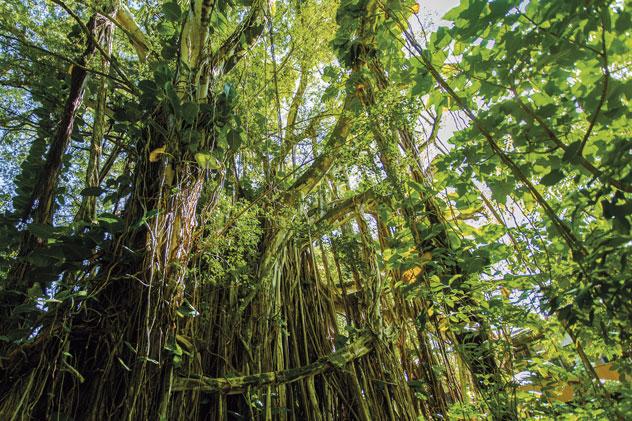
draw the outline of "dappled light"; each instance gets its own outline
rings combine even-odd
[[[632,14],[623,1],[461,0],[419,2],[404,0],[107,0],[0,0],[0,420],[515,420],[632,420],[632,272],[630,268],[632,205]]]

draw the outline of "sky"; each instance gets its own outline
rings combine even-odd
[[[442,23],[440,18],[444,15],[451,9],[459,4],[461,2],[458,0],[419,0],[420,8],[420,16],[429,16],[435,24],[440,24]]]
[[[449,23],[441,19],[449,10],[459,5],[460,0],[417,0],[420,6],[420,10],[417,15],[418,19],[414,17],[409,20],[413,31],[416,32],[419,30],[419,23],[420,21],[428,33],[434,32],[439,26],[447,26]],[[442,120],[438,135],[439,139],[450,149],[450,145],[445,143],[458,128],[453,115],[445,114]],[[463,120],[459,126],[462,126]]]

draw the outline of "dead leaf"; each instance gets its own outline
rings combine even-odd
[[[157,148],[151,151],[149,155],[149,161],[152,162],[156,162],[160,159],[160,155],[165,153],[166,151],[166,146],[162,146]]]

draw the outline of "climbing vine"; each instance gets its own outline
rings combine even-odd
[[[0,419],[204,419],[327,420],[350,419],[627,419],[632,413],[631,365],[632,275],[629,268],[631,221],[630,77],[631,13],[622,1],[463,0],[439,19],[428,13],[433,2],[365,0],[174,0],[153,2],[32,0],[18,4],[0,0],[0,263]]]

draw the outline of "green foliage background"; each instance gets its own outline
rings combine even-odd
[[[192,245],[186,260],[168,259],[158,273],[182,273],[172,304],[177,307],[178,334],[196,324],[211,325],[222,301],[206,299],[220,290],[234,295],[225,311],[246,319],[256,314],[255,296],[294,269],[301,284],[330,279],[331,307],[355,280],[367,291],[361,319],[374,330],[387,331],[387,325],[413,326],[450,357],[432,366],[439,378],[457,373],[465,395],[440,415],[451,419],[508,418],[499,408],[510,402],[519,418],[556,419],[624,419],[632,415],[631,366],[632,274],[630,267],[632,207],[632,14],[626,1],[462,0],[432,32],[414,2],[361,0],[245,1],[212,2],[203,64],[185,60],[182,36],[195,8],[185,1],[155,1],[126,4],[147,41],[148,56],[143,58],[125,30],[114,28],[108,66],[99,51],[84,64],[89,74],[55,188],[50,221],[36,220],[37,203],[32,202],[72,84],[72,71],[90,38],[78,23],[121,6],[119,2],[30,0],[22,2],[0,1],[0,208],[3,212],[0,229],[0,289],[6,316],[18,323],[0,334],[4,355],[38,341],[53,314],[77,315],[100,298],[103,269],[137,264],[146,251],[141,247],[114,254],[123,238],[142,236],[167,215],[162,202],[131,212],[142,185],[155,181],[144,166],[160,165],[163,196],[175,198],[186,189],[183,167],[203,181],[190,230]],[[477,353],[454,338],[487,325],[490,335],[484,346],[499,362],[499,377],[484,379],[507,398],[495,400],[488,384],[477,391],[462,354]],[[97,186],[86,183],[100,91],[108,91],[98,166],[105,169]],[[351,342],[360,323],[336,307],[338,326],[329,326],[331,349]],[[178,370],[195,360],[173,331],[163,348]],[[409,378],[417,416],[436,417],[425,405],[434,398],[427,385]],[[620,374],[620,381],[598,382],[590,369],[608,360]],[[247,399],[255,417],[266,417],[270,404],[259,390]],[[565,403],[549,398],[561,382],[574,384],[575,400]],[[398,301],[430,303],[415,313],[394,321]],[[27,281],[14,289],[8,281],[19,264],[28,265]],[[289,256],[309,248],[314,259],[295,270]],[[86,198],[95,198],[96,214],[80,218]],[[283,315],[274,315],[278,331],[292,330]],[[401,353],[415,349],[415,336],[403,339]],[[198,90],[208,72],[208,98],[200,99]],[[251,374],[236,366],[234,372],[218,371],[216,377]],[[375,302],[383,304],[374,326],[370,321]],[[25,238],[37,238],[37,247],[24,251]],[[401,356],[401,367],[425,363]],[[9,386],[0,390],[0,402],[9,402]],[[525,384],[541,385],[541,392],[525,391]],[[402,275],[419,267],[412,282]],[[21,297],[18,305],[4,298],[12,294]],[[315,304],[305,312],[327,313]],[[355,205],[335,210],[353,197]],[[226,340],[205,331],[215,343]]]

